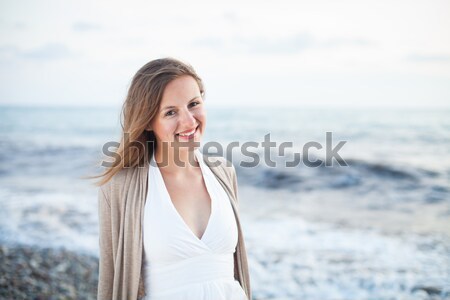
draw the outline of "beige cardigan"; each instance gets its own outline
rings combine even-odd
[[[98,194],[99,216],[99,239],[100,253],[99,270],[98,299],[139,299],[146,295],[142,269],[144,255],[142,229],[145,202],[147,196],[149,163],[142,167],[126,168],[117,173],[110,181],[99,188]],[[234,167],[221,157],[209,157],[204,155],[204,160],[225,190],[229,196],[236,220],[238,229],[238,241],[234,258],[234,276],[246,293],[247,297],[251,300],[251,293],[248,266],[245,246],[239,219],[238,208],[237,182]]]

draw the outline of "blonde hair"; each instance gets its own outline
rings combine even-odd
[[[184,75],[192,76],[197,82],[202,96],[204,93],[204,87],[202,81],[193,68],[193,67],[174,58],[164,58],[151,61],[139,69],[133,78],[126,98],[123,104],[121,114],[121,119],[122,135],[120,145],[114,153],[114,157],[119,158],[114,160],[111,165],[101,174],[89,178],[102,178],[95,184],[98,186],[105,184],[116,174],[124,168],[143,166],[144,163],[148,163],[156,146],[156,139],[153,131],[148,130],[150,123],[157,113],[161,102],[164,91],[169,82]]]

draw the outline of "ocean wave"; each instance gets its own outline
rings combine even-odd
[[[418,167],[359,159],[347,159],[348,166],[342,166],[336,165],[329,167],[324,166],[313,168],[302,165],[292,168],[285,167],[283,161],[277,161],[277,167],[268,167],[262,164],[252,168],[247,168],[236,165],[238,176],[242,183],[268,189],[284,189],[294,191],[311,192],[320,191],[324,189],[333,190],[347,190],[362,193],[377,193],[381,195],[390,195],[394,198],[403,199],[406,194],[408,199],[412,198],[427,203],[434,203],[450,199],[450,190],[445,186],[449,184],[448,177],[441,173],[434,170]]]

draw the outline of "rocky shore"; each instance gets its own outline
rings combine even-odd
[[[306,295],[304,299],[406,299],[437,300],[450,299],[449,284],[409,284],[402,275],[405,271],[390,271],[394,279],[392,285],[377,274],[377,269],[370,265],[370,260],[364,260],[364,266],[358,266],[358,254],[353,258],[339,258],[341,254],[338,248],[329,258],[326,251],[321,251],[324,259],[330,258],[326,263],[338,274],[334,276],[326,265],[320,265],[320,260],[314,263],[315,267],[308,267],[308,259],[312,258],[306,254],[302,267],[308,273],[299,273],[298,277],[288,278],[282,283],[275,285],[276,279],[271,278],[272,273],[280,276],[280,270],[285,270],[281,275],[285,276],[292,269],[298,270],[298,263],[289,253],[277,258],[278,254],[269,252],[253,253],[250,257],[253,269],[253,285],[254,299],[297,299],[298,294],[307,294],[308,288],[322,290],[336,288],[337,297],[333,298],[324,295],[320,298]],[[0,299],[96,299],[98,276],[98,257],[78,253],[63,249],[41,248],[34,246],[20,246],[0,245]],[[354,296],[346,297],[339,293],[338,287],[320,281],[331,275],[343,284],[350,284],[348,279],[344,274],[351,273],[354,279],[366,288],[360,289],[355,288],[356,292],[361,294],[360,298]],[[374,273],[368,277],[363,274],[358,273],[358,268],[371,269]],[[296,282],[303,286],[304,290],[300,292],[297,286],[289,281]],[[395,289],[395,281],[400,282],[401,289]],[[345,262],[353,264],[351,269],[344,267]],[[289,291],[289,287],[293,288],[291,297],[286,295]],[[315,282],[313,287],[309,286],[309,281]],[[319,244],[319,240],[314,240],[314,244]],[[378,265],[379,269],[383,270],[383,265]],[[278,261],[271,262],[272,257]],[[261,266],[258,261],[265,262]],[[274,268],[279,271],[271,272]],[[414,279],[409,277],[409,281]]]
[[[80,254],[62,249],[41,249],[30,246],[12,246],[0,245],[0,299],[96,299],[98,272],[98,258],[92,256]]]

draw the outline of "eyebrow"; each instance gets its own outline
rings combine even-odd
[[[175,106],[167,106],[163,108],[162,107],[161,111],[165,111],[164,110],[176,108]],[[200,97],[199,95],[198,95],[194,97],[187,102],[190,102]]]

